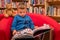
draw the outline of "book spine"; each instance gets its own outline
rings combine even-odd
[[[44,4],[45,2],[45,0],[38,0],[38,4]]]
[[[12,2],[12,6],[13,4],[12,8],[16,8],[16,3],[14,2]]]
[[[4,7],[4,0],[1,0],[2,6],[3,9]]]
[[[57,10],[57,16],[60,16],[60,6]]]
[[[40,0],[38,0],[38,4],[40,4]]]
[[[39,13],[39,11],[38,7],[35,7],[34,9],[34,13]]]
[[[30,14],[31,13],[33,12],[33,8],[31,6],[29,9]]]
[[[57,9],[58,8],[54,7],[54,16],[58,15],[57,14]]]
[[[47,15],[45,13],[45,9],[43,7],[42,10],[42,14],[45,15]]]
[[[0,9],[1,7],[1,3],[2,5],[1,0],[0,1]]]
[[[45,4],[45,0],[42,0],[42,4]]]
[[[48,16],[49,14],[49,16],[53,16],[54,14],[54,10],[53,6],[49,6]]]
[[[4,0],[5,4],[6,5],[4,5],[6,9],[7,0]]]
[[[1,15],[1,11],[0,9],[0,13]]]
[[[50,9],[51,13],[50,13],[52,17],[54,14],[54,8],[55,7],[51,6],[51,11]]]
[[[42,4],[42,0],[40,0],[40,4]]]
[[[30,0],[30,4],[34,4],[34,0]]]
[[[39,7],[39,14],[42,14],[42,9],[43,8]]]
[[[38,4],[38,0],[34,0],[34,4]]]

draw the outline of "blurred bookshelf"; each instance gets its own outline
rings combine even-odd
[[[52,18],[56,20],[58,22],[60,22],[60,0],[48,0],[46,1],[47,5],[47,15]]]
[[[5,0],[0,0],[0,13],[3,13],[4,9],[6,9],[6,4],[10,2],[12,3],[12,7],[15,11],[17,8],[17,4],[18,6],[19,2],[23,2],[22,1],[26,2],[28,12],[33,13],[35,13],[43,15],[48,16],[54,19],[58,22],[60,22],[59,19],[60,21],[60,0],[7,0],[9,1]]]

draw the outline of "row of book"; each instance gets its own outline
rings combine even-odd
[[[16,5],[20,2],[12,2],[12,0],[0,0],[0,8],[6,8],[6,4],[8,3],[12,3],[12,7],[15,8],[18,6]]]
[[[44,15],[45,11],[45,8],[39,7],[31,7],[29,10],[29,12],[33,13],[42,14]]]
[[[49,6],[47,9],[47,15],[52,16],[60,16],[60,7]]]
[[[45,2],[45,0],[30,0],[30,4],[44,4]]]
[[[2,8],[6,7],[6,4],[12,2],[12,0],[0,0],[0,9],[2,6]]]
[[[45,13],[45,9],[41,7],[37,8],[39,7],[34,7],[34,13],[38,13],[43,14]]]

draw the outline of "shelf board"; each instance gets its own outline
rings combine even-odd
[[[51,4],[49,5],[60,5],[60,1],[52,1],[47,3]]]
[[[60,22],[60,16],[47,16],[50,17],[57,21],[58,22]]]
[[[0,10],[3,10],[7,8],[5,8],[0,8]],[[15,10],[17,10],[17,8],[12,8]]]
[[[0,10],[3,10],[7,8],[5,8],[0,8]]]
[[[14,2],[24,2],[22,1],[28,2],[30,0],[11,0]]]
[[[36,7],[45,7],[45,5],[43,4],[31,4],[31,6]]]

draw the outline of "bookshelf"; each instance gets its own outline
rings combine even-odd
[[[46,1],[47,5],[47,15],[52,18],[56,20],[58,22],[60,22],[60,0],[48,0]]]
[[[7,0],[9,1],[5,0],[0,0],[0,13],[3,13],[4,9],[6,9],[6,3],[11,2],[13,6],[12,6],[15,11],[17,8],[17,4],[18,6],[19,2],[25,1],[27,5],[27,8],[28,12],[33,13],[41,14],[47,16],[48,16],[54,19],[58,22],[60,22],[59,19],[60,21],[60,0]]]

